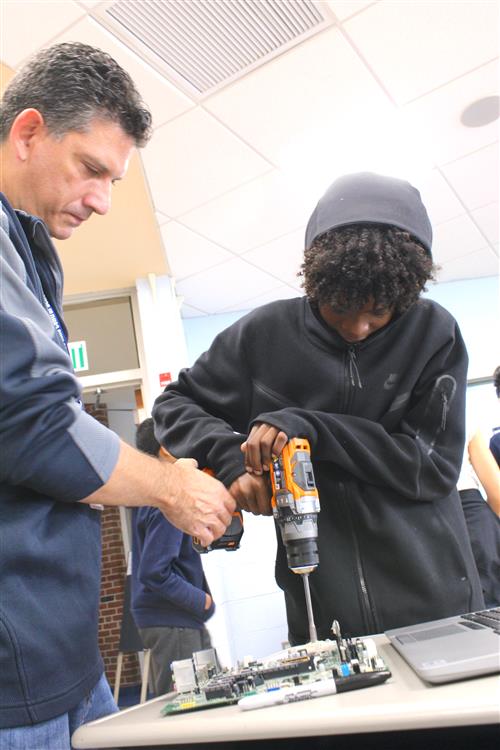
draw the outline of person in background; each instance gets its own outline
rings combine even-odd
[[[131,610],[145,648],[151,649],[151,671],[154,693],[158,696],[173,690],[171,662],[192,657],[193,652],[211,648],[211,639],[205,623],[213,614],[215,607],[203,570],[200,555],[193,547],[192,537],[173,526],[156,507],[140,507],[132,510],[132,585]],[[154,435],[154,424],[152,418],[148,418],[138,426],[136,434],[136,448],[165,462],[165,455]]]
[[[469,423],[461,471],[457,484],[473,552],[482,586],[485,602],[487,607],[500,606],[500,469],[488,444],[487,432],[476,424],[469,426],[474,421],[469,418]],[[481,493],[481,487],[486,498]]]
[[[494,514],[500,517],[500,469],[489,446],[483,430],[478,428],[471,434],[466,442],[463,464],[458,486],[460,490],[476,489],[480,495],[478,488],[480,484],[484,491],[487,503]]]
[[[330,638],[332,620],[338,620],[343,631],[355,637],[482,608],[484,601],[456,485],[463,453],[467,354],[456,320],[437,303],[420,295],[433,273],[431,225],[418,191],[406,181],[367,172],[340,176],[320,200],[307,225],[303,274],[306,296],[274,302],[252,311],[217,336],[209,349],[157,398],[153,411],[158,441],[176,456],[190,456],[213,470],[229,489],[241,509],[258,514],[271,514],[268,465],[291,437],[308,438],[321,506],[318,524],[319,566],[309,578],[318,637]],[[290,641],[294,646],[309,640],[302,582],[287,566],[286,553],[279,534],[275,577],[285,594]]]
[[[500,466],[500,425],[497,421],[496,425],[493,429],[493,434],[490,439],[489,444],[490,449],[494,456],[498,466]],[[497,399],[500,399],[500,366],[495,369],[493,374],[493,378]],[[498,409],[497,414],[498,416]]]
[[[131,448],[81,409],[81,387],[73,372],[62,311],[63,273],[51,236],[64,241],[94,213],[105,215],[110,207],[112,186],[125,176],[131,153],[148,141],[152,121],[129,75],[107,54],[88,45],[70,43],[52,46],[39,52],[15,75],[3,95],[0,110],[0,278],[1,369],[0,374],[0,745],[3,750],[37,749],[69,750],[71,734],[80,724],[116,710],[103,670],[97,639],[100,579],[100,515],[96,505],[154,505],[185,532],[198,535],[206,545],[222,534],[230,521],[235,502],[221,483],[198,470],[193,460],[166,465]]]

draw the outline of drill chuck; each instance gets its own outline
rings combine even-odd
[[[276,514],[284,546],[286,550],[288,567],[294,572],[301,573],[307,568],[309,573],[318,566],[319,561],[317,539],[317,513],[313,512],[300,515],[281,509],[280,513]]]
[[[317,539],[301,539],[288,542],[285,546],[287,554],[287,563],[289,568],[295,573],[302,574],[312,572],[318,566],[319,560],[318,554]]]

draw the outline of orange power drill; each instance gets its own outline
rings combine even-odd
[[[233,512],[231,522],[222,536],[214,540],[209,546],[203,546],[197,537],[193,537],[193,547],[200,553],[207,553],[214,550],[223,549],[227,551],[236,551],[239,547],[241,538],[244,532],[243,523],[243,518],[241,510],[237,509]],[[214,472],[210,469],[206,468],[202,470],[211,476],[215,476]]]
[[[302,576],[304,586],[309,627],[310,641],[318,640],[314,621],[308,576],[319,565],[318,547],[317,543],[318,533],[317,519],[320,508],[319,497],[315,482],[311,458],[310,446],[308,440],[303,438],[292,438],[285,446],[280,456],[272,459],[270,473],[273,493],[272,500],[273,515],[280,529],[282,540],[286,550],[288,566],[293,572]]]
[[[233,512],[231,522],[222,536],[214,541],[208,546],[203,546],[199,538],[193,536],[193,547],[200,553],[206,553],[213,550],[224,549],[228,551],[233,551],[239,548],[240,541],[243,534],[243,517],[241,511],[238,509]],[[173,463],[177,460],[165,447],[161,446],[160,451],[164,460]],[[215,473],[209,467],[202,470],[209,475],[215,478]]]

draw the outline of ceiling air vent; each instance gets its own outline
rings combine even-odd
[[[328,12],[326,3],[318,3],[313,0],[119,0],[100,5],[94,16],[164,75],[185,90],[198,98],[228,83],[324,27],[332,24],[333,18]]]

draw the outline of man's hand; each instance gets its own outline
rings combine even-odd
[[[135,450],[125,442],[121,440],[119,458],[114,470],[108,481],[92,494],[81,500],[82,503],[135,507],[147,505],[158,507],[171,523],[187,534],[198,537],[203,546],[207,546],[222,535],[232,520],[232,514],[235,508],[235,502],[222,483],[196,468],[197,464],[194,459],[180,459],[176,462],[174,456],[169,457],[176,463],[168,463]]]
[[[272,494],[269,476],[256,476],[248,474],[243,474],[232,483],[229,489],[230,494],[236,501],[238,507],[256,515],[272,515],[271,498]]]
[[[196,461],[192,459],[180,459],[172,464],[165,464],[166,479],[166,500],[157,504],[169,521],[186,533],[199,538],[202,545],[207,546],[222,535],[232,520],[232,514],[235,508],[235,502],[222,483],[196,468]]]
[[[245,457],[245,466],[246,470],[249,474],[262,475],[263,471],[269,471],[270,464],[273,456],[279,456],[288,441],[288,436],[277,428],[265,423],[257,423],[252,428],[247,440],[241,445],[241,449]]]
[[[205,602],[204,611],[209,610],[212,604],[212,597],[207,593],[205,593]]]

